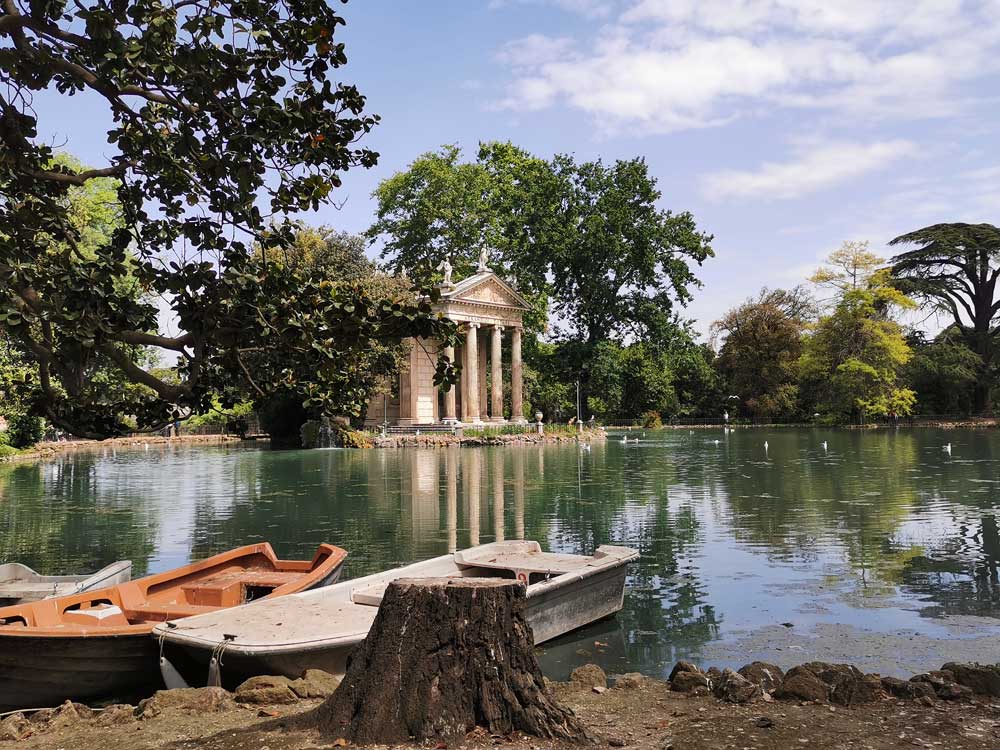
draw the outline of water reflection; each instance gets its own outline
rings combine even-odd
[[[320,541],[331,541],[351,550],[346,575],[355,576],[496,539],[536,539],[549,549],[587,554],[603,543],[625,544],[640,549],[621,616],[546,646],[543,662],[558,677],[580,662],[594,659],[614,671],[665,672],[677,658],[697,658],[706,644],[727,644],[744,631],[790,621],[800,630],[822,623],[849,623],[886,631],[934,632],[943,617],[972,614],[1000,620],[999,437],[990,432],[739,430],[649,433],[637,443],[607,442],[585,450],[574,444],[472,449],[271,452],[229,447],[197,448],[157,446],[148,451],[108,451],[64,456],[42,464],[0,466],[0,558],[21,560],[45,572],[85,571],[119,558],[132,557],[138,570],[158,571],[241,544],[267,539],[282,556],[309,557]]]

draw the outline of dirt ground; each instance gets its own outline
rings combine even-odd
[[[1000,747],[1000,699],[979,697],[964,703],[937,701],[930,706],[916,701],[888,699],[855,708],[801,702],[761,701],[746,705],[726,704],[710,696],[693,696],[671,691],[667,683],[648,680],[638,687],[609,689],[599,694],[588,688],[565,683],[553,686],[558,698],[580,716],[596,739],[596,746],[642,750],[784,750],[800,747],[818,750],[850,748],[878,750],[891,748],[938,747],[958,750]],[[0,742],[1,750],[107,750],[112,747],[133,750],[290,750],[341,747],[344,741],[306,728],[308,713],[322,702],[318,699],[277,706],[243,706],[226,699],[212,708],[169,708],[150,718],[137,719],[121,708],[117,721],[109,711],[102,726],[99,716],[76,721],[54,719],[24,740]],[[554,750],[561,745],[522,736],[496,737],[473,733],[454,748],[508,747],[512,750]],[[444,744],[427,744],[428,749],[444,750]]]

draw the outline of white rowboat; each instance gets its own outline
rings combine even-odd
[[[45,576],[20,563],[10,563],[0,564],[0,606],[5,606],[26,603],[48,598],[75,594],[128,582],[131,578],[132,562],[127,560],[113,563],[91,575]]]
[[[535,541],[510,541],[489,544],[273,601],[261,601],[225,611],[165,622],[154,627],[153,638],[162,639],[163,653],[190,684],[202,684],[211,659],[216,656],[226,683],[257,675],[300,676],[306,668],[315,668],[339,675],[345,671],[348,654],[366,637],[388,584],[396,579],[434,577],[497,577],[521,580],[527,584],[527,617],[536,645],[616,613],[622,608],[627,564],[639,557],[634,549],[603,545],[591,556],[545,553]]]

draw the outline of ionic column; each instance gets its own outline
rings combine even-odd
[[[484,342],[484,346],[479,349],[479,362],[478,366],[479,390],[479,416],[482,421],[488,421],[489,394],[488,387],[489,349],[488,342]]]
[[[503,411],[502,353],[502,336],[504,327],[497,325],[493,327],[491,359],[491,422],[505,422]]]
[[[444,409],[443,422],[453,424],[458,422],[456,410],[456,390],[454,384],[446,390],[444,397]],[[454,363],[455,359],[455,351],[453,346],[447,346],[444,350],[444,354],[446,358],[450,363]]]
[[[521,347],[522,343],[522,331],[520,327],[513,327],[511,335],[511,386],[512,398],[511,421],[523,424],[528,421],[523,414],[523,376],[522,353]]]
[[[480,422],[479,383],[479,355],[477,337],[478,323],[470,323],[468,329],[465,349],[466,355],[466,360],[462,379],[463,383],[463,422]]]

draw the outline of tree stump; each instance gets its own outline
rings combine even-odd
[[[428,578],[398,580],[389,585],[369,634],[348,659],[346,676],[336,691],[316,712],[315,718],[322,732],[358,744],[396,744],[415,740],[460,738],[479,726],[498,736],[520,731],[533,736],[588,743],[592,739],[571,711],[558,705],[546,689],[534,653],[532,632],[524,616],[525,587],[509,579],[464,579]]]

